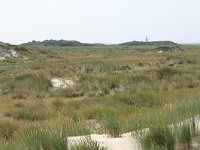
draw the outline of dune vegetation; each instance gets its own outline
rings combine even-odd
[[[141,139],[144,149],[152,146],[152,150],[157,148],[162,149],[172,150],[178,147],[189,149],[191,140],[195,136],[192,132],[192,124],[187,124],[182,126],[175,134],[174,129],[168,127],[168,125],[175,124],[197,116],[200,112],[200,46],[190,45],[179,45],[180,51],[156,51],[157,45],[138,45],[134,46],[130,45],[112,45],[108,46],[99,44],[74,46],[47,45],[35,42],[15,47],[15,51],[22,57],[16,58],[7,58],[0,61],[0,150],[19,150],[23,149],[38,150],[63,150],[70,149],[67,141],[67,137],[94,134],[108,134],[112,137],[120,137],[121,134],[148,128],[151,130]],[[75,82],[73,86],[65,88],[54,88],[51,83],[51,79],[54,78],[69,79]],[[92,150],[101,149],[96,141],[87,140],[71,147],[71,149],[90,149]],[[164,141],[159,141],[162,137]]]

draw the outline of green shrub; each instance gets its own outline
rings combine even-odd
[[[174,150],[175,148],[175,137],[173,133],[170,128],[166,127],[154,127],[156,128],[151,128],[150,131],[146,134],[140,139],[142,147],[145,150],[162,150],[160,149],[167,150]]]

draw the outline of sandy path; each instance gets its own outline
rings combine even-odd
[[[109,150],[142,150],[141,146],[138,140],[130,135],[132,134],[130,133],[126,133],[121,136],[121,138],[111,138],[106,135],[92,134],[93,135],[84,136],[72,137],[68,137],[68,138],[69,145],[71,145],[89,137],[93,140],[97,142],[100,146],[105,147]],[[199,130],[200,124],[200,116],[196,116],[195,118],[195,122],[197,127],[198,132],[200,132]],[[197,143],[195,142],[194,144],[192,141],[193,149],[197,150],[195,148],[195,147],[199,148]],[[191,119],[190,119],[186,121],[191,121]],[[145,129],[143,130],[147,130],[149,129]]]
[[[131,133],[125,133],[127,134],[123,134],[120,138],[111,138],[106,135],[93,134],[89,136],[72,137],[68,137],[68,140],[69,144],[73,144],[75,142],[80,141],[89,137],[93,140],[97,142],[100,146],[108,148],[108,150],[141,150],[138,140],[132,137],[131,138]]]

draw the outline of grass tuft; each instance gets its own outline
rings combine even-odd
[[[1,121],[0,124],[0,139],[8,140],[11,139],[18,130],[19,128],[18,124],[10,121]]]
[[[88,138],[84,140],[82,140],[71,146],[73,147],[69,148],[72,150],[105,150],[107,149],[103,147],[99,147],[101,146],[95,141]]]
[[[120,131],[121,133],[121,127],[120,123],[117,119],[116,117],[112,116],[108,117],[104,120],[103,125],[103,127],[105,131],[106,132],[112,137],[119,137],[121,136]]]
[[[158,150],[162,149],[169,150],[174,150],[175,148],[175,137],[171,129],[167,127],[165,127],[159,126],[161,127],[151,128],[149,132],[140,139],[141,140],[142,148],[145,150]]]
[[[184,124],[179,127],[178,132],[178,140],[180,149],[187,150],[189,150],[191,146],[192,138],[191,125],[187,123],[188,124]]]

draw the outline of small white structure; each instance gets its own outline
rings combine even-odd
[[[51,79],[51,81],[52,87],[57,89],[58,88],[66,88],[71,87],[75,84],[73,80],[68,79],[55,78]]]

